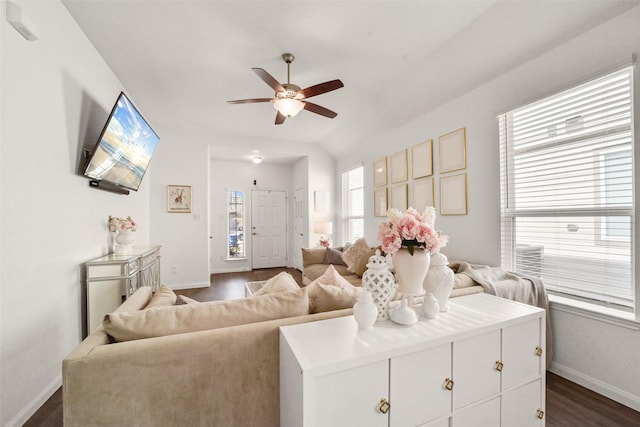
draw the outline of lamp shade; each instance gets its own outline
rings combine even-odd
[[[332,226],[333,226],[332,222],[326,221],[317,221],[315,222],[314,223],[314,232],[320,234],[332,234]]]
[[[277,99],[274,103],[274,107],[282,114],[288,118],[294,117],[296,115],[304,108],[304,103],[297,99],[289,98],[283,98]]]

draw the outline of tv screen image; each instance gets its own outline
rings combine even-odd
[[[132,190],[137,191],[148,167],[152,156],[159,140],[157,135],[123,92],[120,94],[105,125],[84,174],[88,178],[99,181],[103,181]]]

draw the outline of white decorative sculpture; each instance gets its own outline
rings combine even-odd
[[[389,315],[388,304],[393,296],[396,287],[394,275],[388,270],[386,258],[380,255],[380,250],[376,250],[375,255],[371,256],[367,265],[367,269],[363,275],[362,280],[362,286],[372,294],[374,303],[378,309],[378,313],[377,320],[385,320],[389,319]]]
[[[449,310],[448,299],[454,285],[454,273],[448,266],[448,261],[446,256],[439,252],[431,255],[431,263],[423,284],[425,291],[434,295],[438,302],[440,312],[446,312]]]

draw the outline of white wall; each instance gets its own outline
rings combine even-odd
[[[108,234],[106,222],[108,215],[131,216],[138,222],[137,243],[149,243],[149,189],[153,167],[142,183],[140,190],[125,196],[89,188],[88,180],[77,174],[82,146],[86,141],[93,145],[119,92],[125,90],[59,1],[18,1],[24,14],[34,25],[39,41],[28,42],[5,21],[6,2],[2,1],[0,7],[1,106],[0,187],[1,194],[0,223],[0,425],[21,425],[61,384],[61,360],[81,341],[82,315],[83,262],[108,252]]]
[[[374,218],[372,204],[373,184],[372,162],[376,159],[428,139],[434,139],[434,159],[438,156],[437,137],[461,127],[466,127],[467,139],[468,216],[439,216],[436,226],[452,237],[445,251],[450,260],[462,259],[477,263],[495,265],[500,265],[499,188],[499,167],[497,115],[515,107],[558,91],[619,64],[623,60],[630,62],[631,56],[640,52],[640,6],[507,73],[387,134],[382,135],[342,157],[337,163],[337,172],[360,161],[365,163],[365,236],[369,242],[375,242],[377,226],[384,218]],[[554,360],[561,362],[564,372],[572,372],[575,380],[640,410],[640,354],[631,343],[640,340],[639,332],[613,324],[596,321],[571,313],[553,313],[553,326],[556,332]],[[438,181],[440,176],[436,173],[436,206],[439,207]],[[640,103],[640,97],[636,89],[636,124]],[[636,67],[635,75],[636,87],[640,86],[640,73]],[[638,229],[640,225],[636,219],[636,237],[640,236]]]
[[[209,195],[208,191],[209,147],[197,134],[176,133],[171,127],[163,128],[159,126],[155,129],[161,138],[152,161],[152,167],[158,171],[151,182],[150,210],[151,214],[151,243],[161,245],[161,282],[175,289],[209,286],[208,251]],[[167,208],[167,185],[188,185],[192,187],[192,213],[168,213]]]
[[[211,245],[211,273],[251,270],[251,240],[249,230],[251,223],[251,191],[256,190],[271,190],[286,191],[290,209],[291,197],[293,188],[292,167],[288,165],[270,164],[254,164],[249,161],[233,161],[211,160],[210,165],[210,197]],[[245,247],[247,259],[228,261],[227,256],[228,247],[227,236],[227,214],[226,191],[237,191],[245,192]],[[287,241],[288,249],[291,254],[291,242]],[[288,208],[289,220],[291,216]],[[290,234],[293,227],[289,227]],[[291,261],[291,255],[287,258]],[[255,179],[257,184],[253,185]]]

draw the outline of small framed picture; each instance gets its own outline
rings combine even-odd
[[[429,140],[412,147],[412,177],[415,179],[433,175],[432,168],[433,163],[432,158],[432,140]]]
[[[408,208],[407,202],[407,198],[408,188],[407,184],[402,184],[391,187],[391,198],[390,207],[403,211]]]
[[[467,215],[467,173],[462,174],[440,178],[440,211],[442,215]]]
[[[387,190],[386,186],[381,188],[376,188],[374,191],[374,216],[379,217],[386,216],[388,206],[387,195]]]
[[[391,155],[391,181],[393,184],[401,182],[407,181],[408,177],[407,170],[407,148],[396,152]]]
[[[429,177],[416,180],[413,181],[412,202],[413,207],[420,212],[424,211],[428,207],[434,206],[434,177]]]
[[[185,185],[167,185],[167,211],[170,213],[190,213],[192,210],[192,190],[191,186]]]
[[[387,186],[387,158],[386,156],[373,162],[374,180],[374,187]]]
[[[440,165],[439,170],[440,173],[445,173],[466,168],[466,128],[462,128],[439,137],[439,161]]]

